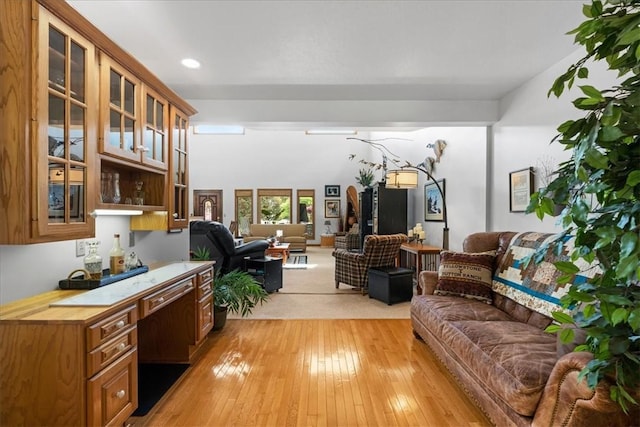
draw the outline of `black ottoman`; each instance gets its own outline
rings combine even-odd
[[[410,301],[413,295],[413,270],[405,268],[388,267],[386,268],[371,268],[368,272],[368,292],[370,297],[386,303],[389,305],[400,302]]]

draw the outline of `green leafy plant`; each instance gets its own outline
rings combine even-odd
[[[234,270],[224,274],[217,274],[214,280],[213,289],[214,305],[218,307],[226,307],[229,312],[235,313],[239,313],[244,317],[250,315],[253,309],[257,304],[261,304],[268,301],[268,293],[254,279],[249,273],[238,270]]]
[[[190,255],[190,259],[193,260],[198,260],[203,261],[210,260],[210,251],[208,248],[204,247],[197,247],[196,250],[192,251]]]
[[[614,380],[610,396],[626,413],[632,404],[637,404],[637,392],[640,387],[640,70],[640,0],[609,0],[604,2],[594,1],[582,8],[587,19],[568,34],[575,34],[575,42],[585,47],[587,53],[554,81],[549,93],[558,97],[578,81],[589,77],[588,62],[605,60],[611,70],[617,70],[620,83],[609,89],[598,89],[589,84],[578,85],[583,95],[573,101],[575,107],[585,112],[585,117],[563,123],[558,127],[559,135],[554,139],[571,151],[571,159],[560,164],[554,179],[545,187],[533,194],[528,210],[540,218],[552,214],[555,204],[567,205],[561,215],[563,229],[559,237],[575,237],[575,249],[571,256],[572,262],[559,263],[556,267],[565,274],[563,280],[568,282],[579,269],[576,262],[580,258],[599,267],[602,273],[582,285],[574,285],[562,302],[565,307],[578,307],[571,316],[555,313],[554,317],[560,324],[571,324],[584,329],[587,335],[586,343],[576,349],[593,353],[594,358],[580,374],[592,389],[605,377]],[[573,330],[552,325],[548,331],[559,333],[564,342],[573,340]]]
[[[372,170],[370,169],[360,169],[359,174],[356,178],[356,182],[366,188],[370,187],[373,182],[374,178],[374,174]]]

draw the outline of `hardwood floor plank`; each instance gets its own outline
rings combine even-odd
[[[463,393],[422,342],[414,338],[409,319],[361,320],[230,320],[222,330],[211,334],[198,360],[169,391],[147,416],[128,420],[135,426],[338,426],[490,426],[489,422]]]

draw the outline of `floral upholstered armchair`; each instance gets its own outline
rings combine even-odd
[[[396,266],[399,254],[401,244],[407,240],[406,234],[394,234],[392,235],[369,235],[365,237],[363,248],[361,253],[350,252],[346,249],[334,249],[332,254],[335,258],[335,283],[337,289],[341,283],[361,290],[364,295],[368,288],[368,270],[371,268]]]

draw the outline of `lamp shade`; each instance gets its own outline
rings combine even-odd
[[[404,189],[408,189],[417,188],[418,182],[418,171],[414,170],[400,169],[402,170],[396,170],[388,171],[386,175],[386,188]]]

